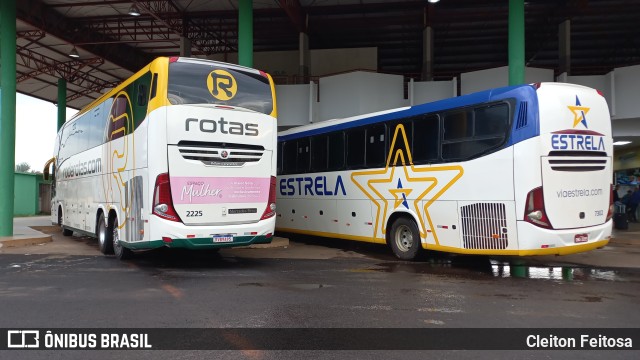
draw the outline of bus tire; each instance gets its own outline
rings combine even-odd
[[[133,256],[133,252],[129,249],[120,244],[119,239],[118,222],[116,216],[110,216],[109,221],[109,225],[108,230],[111,234],[111,241],[114,253],[117,258],[121,260],[125,260],[129,259]]]
[[[61,227],[63,236],[72,236],[73,232],[72,230],[65,228],[62,223],[63,215],[61,206],[58,210],[58,225]]]
[[[99,215],[97,234],[99,243],[99,247],[100,251],[104,254],[114,254],[113,241],[113,233],[108,230],[103,214]]]
[[[421,246],[420,235],[416,223],[412,220],[406,217],[399,217],[392,224],[389,235],[389,244],[395,256],[402,260],[416,260],[421,251]]]

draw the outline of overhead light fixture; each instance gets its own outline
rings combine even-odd
[[[136,4],[137,3],[133,3],[130,8],[128,12],[128,14],[132,16],[136,16],[136,17],[141,15],[141,14]]]
[[[71,51],[68,56],[74,58],[79,58],[80,56],[75,46],[74,46],[72,50]]]
[[[433,4],[438,2],[441,0],[428,0],[428,2]]]
[[[612,144],[615,146],[626,145],[631,143],[631,141],[616,141]]]

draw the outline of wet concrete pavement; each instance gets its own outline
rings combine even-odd
[[[384,260],[395,261],[389,250],[383,246],[340,240],[295,236],[292,241],[280,238],[271,246],[251,248],[240,248],[223,250],[224,253],[233,254],[244,257],[263,258],[322,259],[337,257],[372,257]],[[509,257],[493,257],[495,262],[537,266],[589,266],[603,268],[640,268],[640,223],[629,223],[629,230],[614,230],[612,239],[606,247],[583,253],[561,256]],[[80,255],[99,255],[96,241],[87,237],[78,236],[68,237],[62,236],[58,228],[51,225],[50,217],[45,216],[17,218],[13,222],[17,233],[35,236],[50,236],[53,241],[46,241],[36,245],[14,247],[0,246],[0,254],[57,254]],[[452,257],[445,254],[432,253],[427,260],[459,258],[463,261],[474,262],[476,257]]]
[[[640,270],[637,263],[640,225],[632,224],[630,230],[615,237],[609,246],[589,253],[558,257],[526,258],[516,262],[509,258],[463,257],[434,254],[421,262],[398,262],[385,247],[352,242],[305,238],[268,249],[229,249],[218,253],[162,250],[139,254],[133,261],[123,262],[100,254],[95,240],[80,236],[64,237],[55,228],[44,225],[40,230],[51,234],[54,242],[41,245],[0,250],[0,328],[52,327],[169,328],[279,328],[283,327],[342,328],[488,328],[636,328],[640,322]],[[332,352],[318,351],[197,352],[137,352],[124,354],[113,352],[0,352],[0,358],[93,359],[121,357],[165,359],[202,358],[297,359],[301,357],[324,358],[408,359],[441,358],[532,358],[619,359],[638,358],[638,352],[555,351],[447,351],[443,352],[423,351]]]

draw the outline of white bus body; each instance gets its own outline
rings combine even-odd
[[[115,250],[117,257],[128,257],[132,250],[162,247],[183,247],[195,249],[207,249],[271,242],[275,224],[275,181],[276,107],[273,81],[269,75],[255,70],[230,64],[185,58],[158,58],[131,78],[84,109],[73,119],[69,120],[59,132],[55,152],[55,175],[52,208],[52,221],[62,226],[67,236],[73,231],[98,237],[102,251],[108,253]]]
[[[607,244],[611,236],[612,220],[612,143],[610,117],[605,100],[596,90],[571,84],[544,83],[495,89],[427,104],[338,120],[331,120],[287,130],[279,134],[278,207],[276,229],[280,231],[388,244],[400,259],[413,259],[424,249],[466,254],[519,255],[567,254],[595,249]]]

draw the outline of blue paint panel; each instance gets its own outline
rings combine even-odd
[[[510,146],[516,143],[539,135],[539,123],[538,102],[535,88],[530,85],[520,85],[493,89],[456,97],[418,105],[400,111],[368,117],[364,116],[359,119],[347,122],[309,130],[277,137],[279,142],[292,140],[309,136],[315,136],[334,131],[343,130],[365,125],[399,119],[461,107],[474,105],[506,99],[515,99],[514,119],[518,119],[520,103],[524,101],[528,102],[528,110],[526,115],[527,125],[515,131],[517,121],[512,121],[512,133],[504,147]]]
[[[491,97],[491,101],[497,101],[505,99],[514,99],[516,100],[512,122],[512,128],[511,135],[503,147],[508,147],[524,140],[538,136],[540,134],[539,119],[539,112],[538,99],[535,87],[528,85],[523,86],[509,87],[495,89]],[[517,130],[518,118],[524,115],[526,120],[526,125]],[[527,114],[519,114],[523,109],[521,102],[527,102],[526,113]]]

